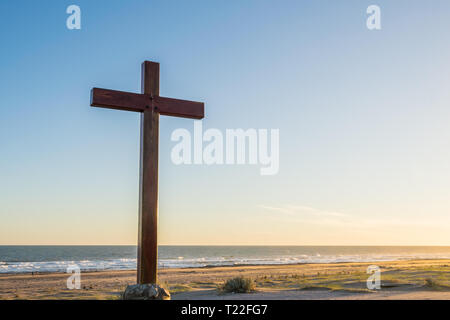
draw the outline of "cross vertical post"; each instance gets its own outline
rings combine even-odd
[[[153,106],[152,100],[141,114],[140,171],[139,212],[138,248],[137,261],[137,284],[157,284],[157,257],[158,253],[157,240],[158,204],[158,156],[159,134],[159,114]],[[142,65],[142,74],[141,93],[152,96],[159,96],[159,63],[145,61]]]

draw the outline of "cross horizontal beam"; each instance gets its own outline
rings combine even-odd
[[[162,115],[196,119],[204,119],[204,103],[163,97],[146,94],[140,94],[113,90],[96,88],[91,89],[91,106],[136,112],[143,112],[148,109],[153,109],[157,112]]]

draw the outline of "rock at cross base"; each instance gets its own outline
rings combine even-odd
[[[126,289],[122,296],[122,300],[170,300],[171,297],[169,292],[161,286],[154,284],[138,284],[134,285],[129,285]]]

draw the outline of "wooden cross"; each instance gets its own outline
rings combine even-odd
[[[200,119],[204,118],[204,103],[167,98],[159,96],[159,63],[146,61],[142,65],[142,71],[141,94],[95,88],[91,89],[91,106],[137,112],[141,113],[140,173],[138,249],[137,266],[137,283],[142,284],[157,284],[157,226],[158,204],[158,164],[159,114],[187,118]]]

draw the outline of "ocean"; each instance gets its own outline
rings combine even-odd
[[[185,268],[215,266],[254,265],[272,265],[314,263],[350,262],[369,262],[418,259],[450,259],[450,247],[416,247],[394,246],[159,246],[159,268]],[[67,266],[76,265],[83,271],[120,270],[136,270],[136,246],[0,246],[0,273],[58,272],[66,272]]]

